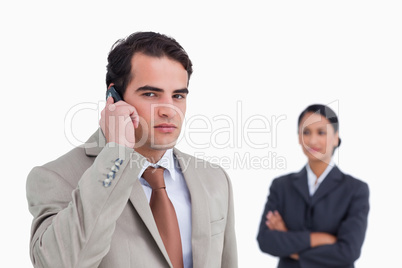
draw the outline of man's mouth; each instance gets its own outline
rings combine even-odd
[[[161,124],[154,126],[155,129],[161,132],[165,133],[169,133],[175,131],[177,127],[173,124],[172,124],[165,123]]]

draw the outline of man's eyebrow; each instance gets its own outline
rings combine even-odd
[[[139,87],[136,91],[149,91],[160,92],[164,92],[164,90],[163,89],[151,86],[141,86],[143,87]],[[178,94],[179,93],[184,94],[188,94],[189,92],[190,91],[186,88],[181,88],[183,89],[178,89],[173,91],[174,94]]]
[[[177,94],[178,93],[184,94],[188,94],[189,92],[188,88],[184,88],[182,89],[178,89],[173,91],[173,93]]]
[[[136,91],[151,91],[160,92],[164,92],[164,90],[163,89],[151,86],[141,86],[143,87],[139,87]]]

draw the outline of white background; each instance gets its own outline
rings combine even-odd
[[[25,190],[26,177],[32,167],[51,161],[87,139],[97,128],[98,110],[85,109],[71,115],[75,108],[104,105],[106,58],[110,48],[115,41],[137,31],[151,30],[174,36],[187,51],[194,64],[194,74],[190,81],[187,119],[203,115],[211,121],[212,132],[197,134],[189,141],[184,134],[177,147],[183,151],[222,163],[231,177],[235,194],[236,226],[240,267],[275,267],[277,259],[259,251],[256,240],[257,230],[270,183],[274,177],[301,169],[306,160],[297,141],[296,127],[298,114],[307,106],[313,103],[329,104],[339,115],[341,136],[343,143],[335,158],[341,170],[367,182],[371,191],[369,225],[361,257],[356,263],[356,267],[394,267],[399,263],[401,232],[401,177],[400,173],[401,125],[400,99],[396,96],[401,89],[402,53],[402,10],[400,1],[198,1],[64,1],[38,1],[4,1],[0,6],[1,43],[0,56],[2,93],[1,118],[2,165],[1,188],[1,266],[31,267],[29,256],[29,241],[31,216],[28,211]],[[272,116],[284,116],[271,133],[252,133],[247,137],[240,131],[249,118],[265,118],[272,123]],[[276,156],[269,166],[241,166],[234,159],[248,155],[253,159],[268,159],[269,151]],[[226,115],[233,120],[234,131],[213,136],[213,132],[228,126],[221,117]],[[250,128],[261,128],[265,125],[261,119],[250,122]],[[268,148],[259,149],[245,140],[260,144],[269,143]],[[212,145],[205,148],[198,148],[193,144],[210,141]],[[230,134],[234,137],[229,147],[217,148],[231,138]],[[75,140],[67,137],[65,131],[73,131]],[[279,159],[285,160],[286,166],[273,163]]]

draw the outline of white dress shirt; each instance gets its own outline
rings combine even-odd
[[[308,163],[307,163],[306,167],[307,171],[308,185],[310,196],[313,196],[316,191],[320,185],[326,177],[330,171],[331,171],[335,164],[334,163],[331,158],[331,160],[327,167],[317,180],[317,177],[311,169]]]
[[[173,205],[178,219],[182,245],[184,268],[193,268],[191,236],[192,231],[191,226],[191,201],[190,194],[178,162],[173,153],[173,149],[168,149],[161,159],[155,164],[146,161],[140,174],[140,176],[150,166],[156,167],[160,166],[164,168],[164,177],[167,194]],[[140,181],[144,190],[144,191],[149,203],[151,197],[152,189],[148,183],[144,178],[140,177]]]

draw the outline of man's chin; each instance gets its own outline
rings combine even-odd
[[[174,147],[174,145],[169,145],[171,146],[165,145],[153,145],[151,148],[154,150],[166,150],[170,149]]]
[[[155,150],[167,150],[172,148],[176,145],[176,141],[172,142],[166,143],[160,142],[162,143],[155,143],[151,145],[151,148]]]

